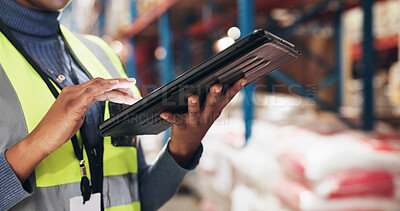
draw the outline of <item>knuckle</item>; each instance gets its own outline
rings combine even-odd
[[[75,86],[67,86],[65,87],[61,90],[60,95],[71,95],[69,94],[73,93]]]
[[[89,94],[93,92],[93,88],[92,87],[89,87],[85,88],[84,92],[85,94]]]
[[[98,77],[93,79],[93,83],[97,85],[101,84],[104,80],[103,78]]]
[[[190,106],[189,107],[189,113],[195,112],[196,113],[200,110],[198,106],[192,106],[194,105]]]
[[[67,93],[71,91],[72,91],[73,87],[71,86],[67,86],[63,88],[61,92]]]
[[[217,101],[210,101],[212,102],[208,102],[207,105],[209,107],[213,109],[214,108],[217,106]]]
[[[96,89],[92,87],[88,87],[84,89],[83,94],[83,95],[91,97],[93,97],[94,94],[92,93],[94,93]]]
[[[177,124],[177,125],[181,124],[182,119],[181,118],[180,119],[178,115],[174,114],[173,113],[170,117],[170,122],[173,124]]]

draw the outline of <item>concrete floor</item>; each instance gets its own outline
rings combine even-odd
[[[194,211],[202,211],[202,209],[200,209],[199,205],[196,199],[193,197],[189,195],[179,195],[179,194],[175,196],[161,208],[160,207],[159,211],[189,211],[187,210]]]

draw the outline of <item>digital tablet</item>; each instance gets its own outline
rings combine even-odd
[[[231,45],[231,46],[182,74],[167,84],[158,88],[136,103],[128,107],[104,122],[99,127],[99,133],[103,136],[120,136],[143,135],[158,134],[171,126],[171,124],[160,117],[160,114],[165,111],[182,114],[187,112],[187,98],[196,93],[199,97],[200,105],[204,102],[210,87],[218,82],[224,86],[223,91],[227,89],[235,82],[243,77],[247,78],[247,85],[290,62],[299,57],[301,53],[297,51],[294,45],[262,29],[258,29],[249,35]]]

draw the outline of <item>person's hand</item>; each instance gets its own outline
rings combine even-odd
[[[78,131],[82,124],[85,116],[90,107],[97,101],[109,101],[117,103],[132,104],[139,100],[141,97],[129,95],[128,88],[136,84],[136,79],[108,79],[96,78],[78,85],[65,87],[44,117],[32,132],[24,139],[6,151],[6,158],[22,182],[26,178],[38,163],[45,157],[59,148],[67,141]],[[34,149],[36,154],[32,154],[32,156],[25,156],[30,149]],[[28,160],[21,159],[24,155]]]
[[[203,138],[208,130],[214,122],[220,115],[223,109],[244,86],[247,80],[246,78],[242,78],[235,83],[224,95],[221,95],[222,88],[222,84],[216,84],[212,86],[202,109],[200,108],[198,95],[193,95],[188,98],[188,113],[180,115],[178,114],[173,114],[169,112],[165,112],[161,113],[161,117],[167,121],[173,124],[171,132],[171,136],[169,144],[169,151],[174,158],[181,166],[186,167],[190,164],[196,151],[200,145]]]
[[[35,129],[30,135],[39,137],[46,140],[45,142],[41,142],[41,147],[44,153],[49,154],[57,149],[74,135],[78,131],[82,124],[85,116],[90,107],[97,101],[109,101],[117,103],[132,104],[139,100],[138,98],[127,93],[126,89],[135,85],[136,81],[135,79],[108,79],[96,78],[78,85],[65,87],[61,92],[58,98]]]

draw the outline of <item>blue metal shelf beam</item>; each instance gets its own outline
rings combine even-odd
[[[362,64],[363,72],[363,96],[364,100],[362,114],[362,121],[363,125],[362,126],[364,130],[372,130],[374,125],[373,93],[373,89],[372,82],[374,71],[374,59],[373,36],[373,15],[372,10],[373,4],[373,0],[363,0],[361,2],[364,13],[363,34],[363,55],[362,60],[363,66]]]
[[[335,23],[335,27],[339,33],[336,37],[337,45],[337,52],[336,56],[337,58],[336,65],[332,64],[310,50],[306,47],[302,48],[303,54],[329,73],[318,85],[318,88],[324,89],[336,83],[338,87],[337,93],[338,99],[341,98],[341,65],[340,52],[341,40],[339,36],[341,33],[341,24],[340,19],[342,12],[342,4],[340,1],[336,1],[340,5],[336,15],[337,15],[337,19]],[[239,10],[239,28],[241,29],[242,35],[246,35],[250,33],[254,30],[254,4],[253,0],[238,0]],[[243,106],[244,112],[244,117],[246,128],[246,141],[251,135],[251,128],[254,117],[254,104],[253,100],[254,90],[254,84],[246,87],[244,90],[244,102]],[[293,25],[275,32],[279,35],[287,35],[293,33],[297,26],[301,23],[308,20],[322,10],[327,8],[332,1],[333,0],[325,0],[318,3],[315,7],[293,23]],[[282,72],[278,70],[270,74],[270,77],[287,85],[294,91],[304,97],[308,98],[309,93],[305,87]],[[316,102],[322,109],[332,111],[338,110],[316,96],[311,100]],[[341,105],[341,101],[339,101],[339,105]]]
[[[304,56],[308,58],[312,61],[317,65],[327,72],[335,71],[336,69],[336,65],[334,65],[321,56],[315,53],[307,46],[303,44],[299,43],[297,43],[296,47],[299,49],[301,49],[302,56]]]
[[[315,7],[308,12],[304,14],[301,18],[297,19],[292,25],[282,29],[277,33],[278,36],[282,36],[285,35],[290,34],[295,31],[296,27],[301,23],[308,20],[317,14],[321,11],[327,8],[329,5],[333,0],[324,0],[319,2],[318,2]]]
[[[105,9],[107,5],[107,0],[100,0],[101,6],[102,6],[101,9],[98,19],[99,29],[99,34],[101,38],[104,34],[104,30],[106,22],[105,17],[106,16],[105,13],[106,12]]]
[[[306,47],[300,48],[304,55],[309,58],[322,68],[326,69],[329,73],[318,85],[318,89],[325,89],[335,84],[337,85],[337,106],[336,111],[338,112],[343,103],[342,102],[343,87],[342,80],[342,70],[343,62],[341,57],[342,47],[342,24],[341,17],[343,13],[343,2],[339,0],[325,0],[320,2],[311,10],[292,24],[291,26],[279,30],[275,33],[282,36],[291,34],[296,29],[297,25],[309,19],[320,11],[328,7],[331,2],[335,2],[339,5],[338,8],[335,12],[334,26],[335,30],[334,38],[336,43],[336,51],[335,56],[336,58],[335,65],[331,65],[323,59],[317,55],[316,55]],[[364,12],[363,35],[363,56],[362,60],[363,82],[364,86],[363,91],[363,98],[364,100],[362,108],[362,128],[365,130],[372,130],[374,126],[374,107],[372,82],[374,73],[374,58],[373,35],[373,16],[372,9],[374,0],[365,0],[361,2]],[[288,78],[285,74],[275,72],[270,76],[282,82],[289,86],[298,86],[299,84],[293,80]],[[295,91],[302,95],[304,95],[305,90],[299,86]],[[329,106],[317,98],[316,101],[324,110],[324,106]]]
[[[338,83],[340,78],[339,75],[340,73],[335,70],[333,70],[318,83],[318,88],[319,90],[323,90],[328,88],[333,85]]]
[[[341,100],[342,93],[341,70],[342,65],[341,54],[341,39],[342,27],[341,18],[343,11],[343,3],[339,0],[323,0],[316,4],[315,7],[307,12],[290,26],[276,31],[275,33],[282,36],[286,36],[294,32],[298,25],[318,14],[320,11],[325,9],[332,3],[337,3],[338,7],[336,11],[334,23],[335,33],[334,35],[336,43],[336,51],[335,55],[336,59],[335,64],[333,64],[322,57],[316,54],[306,46],[300,44],[296,44],[302,52],[304,56],[308,58],[328,73],[317,85],[317,90],[322,90],[330,87],[336,84],[337,88],[336,94],[338,102],[338,106],[335,108],[317,97],[314,100],[322,109],[332,111],[339,111],[340,106],[342,105]],[[271,77],[289,86],[292,90],[305,97],[307,93],[303,86],[282,72],[273,72]]]
[[[254,4],[254,0],[238,0],[238,8],[239,13],[238,18],[239,27],[241,31],[241,35],[244,36],[251,33],[254,30],[255,26],[254,13],[255,15]],[[246,144],[251,134],[252,126],[254,119],[254,103],[253,98],[255,85],[252,83],[243,89],[244,96],[243,105],[244,115],[245,129]]]
[[[128,58],[126,72],[128,77],[135,78],[137,77],[136,66],[135,44],[133,36],[129,41],[132,49]],[[137,14],[136,0],[131,0],[130,3],[131,23],[136,18]]]
[[[343,6],[344,6],[342,1],[339,1],[339,6],[337,11],[336,11],[334,23],[335,32],[334,35],[336,46],[336,53],[335,57],[336,61],[336,75],[333,77],[336,77],[337,95],[336,94],[337,106],[337,112],[339,112],[343,104],[342,101],[343,92],[342,73],[343,62],[342,55],[343,50],[342,45],[342,35],[343,27],[342,20],[343,10]],[[325,83],[325,84],[329,84],[329,79],[327,76]]]
[[[165,51],[165,57],[161,60],[159,64],[160,66],[161,85],[165,85],[166,84],[173,79],[174,73],[173,55],[172,52],[172,34],[170,26],[169,13],[169,11],[166,11],[159,19],[158,28],[159,26],[159,33],[160,45]],[[171,129],[168,129],[165,134],[164,140],[165,144],[170,136]]]
[[[172,33],[170,27],[169,14],[168,10],[160,17],[158,27],[159,25],[159,30],[160,46],[164,49],[166,54],[164,58],[160,61],[161,79],[161,84],[163,85],[167,83],[173,79],[174,72],[173,67],[172,44],[171,46],[172,38]]]
[[[277,70],[273,72],[268,75],[277,81],[278,81],[288,86],[290,90],[295,92],[301,96],[309,100],[313,101],[324,110],[333,111],[334,109],[332,106],[317,97],[314,89],[309,90],[305,87],[286,74],[279,70]]]

